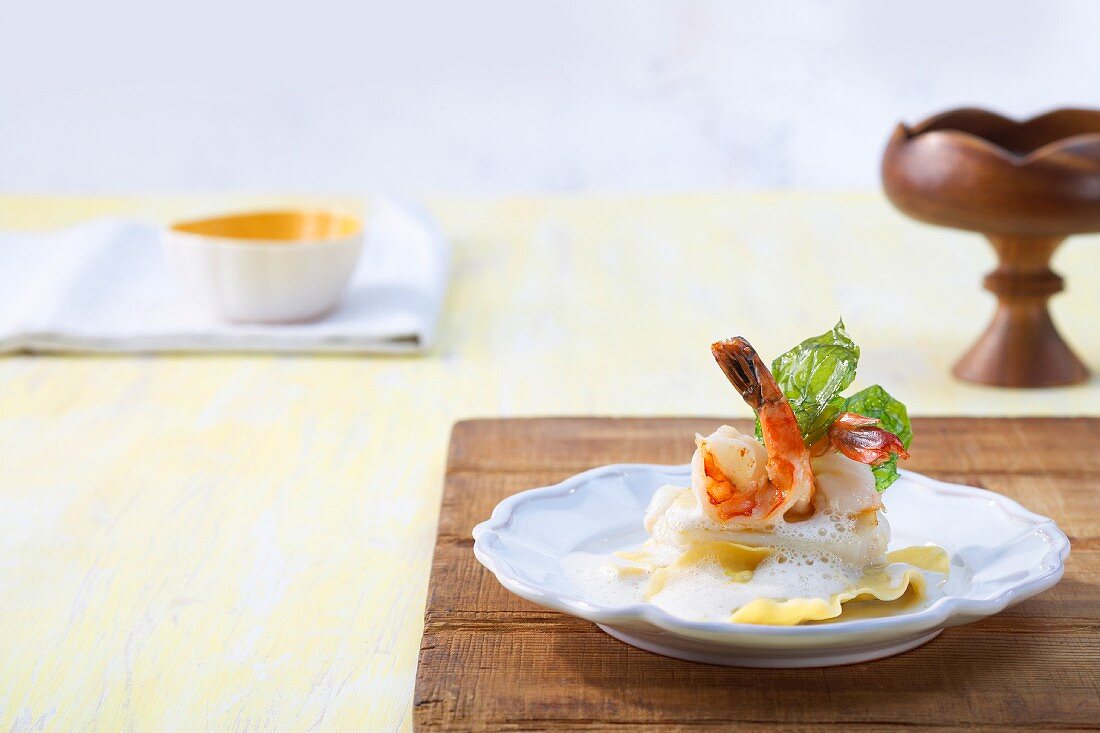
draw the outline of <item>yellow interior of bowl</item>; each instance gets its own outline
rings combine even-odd
[[[352,216],[333,212],[316,210],[279,210],[272,211],[244,213],[177,223],[172,226],[172,230],[207,236],[247,240],[267,240],[285,242],[330,240],[344,238],[358,233],[362,227],[360,220]]]

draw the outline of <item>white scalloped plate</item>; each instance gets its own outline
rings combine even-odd
[[[643,513],[654,491],[663,484],[689,485],[689,466],[622,464],[592,469],[553,486],[523,491],[500,502],[489,519],[473,529],[475,556],[508,590],[538,604],[595,622],[610,635],[636,647],[667,656],[720,665],[781,668],[826,666],[871,660],[903,652],[931,640],[945,628],[981,619],[1052,587],[1062,576],[1070,542],[1052,520],[1031,512],[1006,497],[977,488],[945,483],[908,471],[883,495],[892,531],[891,549],[930,542],[946,549],[952,561],[945,596],[928,606],[892,616],[796,627],[688,621],[647,603],[609,607],[587,599],[566,577],[560,561],[575,550],[607,553],[644,541]]]

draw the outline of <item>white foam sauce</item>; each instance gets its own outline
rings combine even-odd
[[[668,488],[657,491],[645,522],[653,537],[643,546],[623,549],[645,553],[645,560],[586,552],[575,552],[563,559],[563,571],[580,592],[599,605],[622,606],[646,602],[645,594],[655,569],[669,566],[696,542],[727,541],[754,547],[773,548],[747,581],[732,581],[715,558],[706,558],[668,573],[665,585],[647,601],[680,618],[705,621],[728,621],[735,610],[757,599],[829,598],[855,588],[868,568],[883,568],[895,579],[912,567],[899,563],[885,564],[885,553],[890,531],[882,519],[876,525],[873,514],[858,520],[821,511],[805,521],[790,523],[779,520],[766,532],[729,529],[704,516],[690,490]],[[944,578],[939,573],[924,573],[928,580],[925,604],[935,595]]]
[[[763,560],[748,582],[732,582],[716,560],[705,559],[689,567],[678,569],[661,590],[647,601],[674,615],[687,619],[709,621],[725,621],[737,609],[758,598],[785,600],[791,598],[829,598],[852,587],[862,575],[863,570],[827,553],[801,554],[784,550]],[[567,576],[585,596],[602,605],[617,606],[646,602],[645,592],[652,576],[651,571],[623,574],[617,568],[635,566],[614,556],[576,551],[564,559],[563,566]]]
[[[740,529],[734,525],[718,523],[701,512],[692,490],[680,488],[675,498],[669,501],[668,497],[674,487],[662,487],[655,496],[654,503],[659,499],[665,507],[658,512],[647,512],[647,526],[656,544],[683,549],[697,542],[721,540],[752,546],[765,546],[787,549],[797,555],[825,552],[854,565],[864,566],[883,562],[889,537],[889,527],[882,513],[867,514],[854,519],[821,509],[804,521],[787,522],[780,518],[762,530]]]
[[[601,605],[612,606],[623,606],[643,602],[645,589],[650,579],[650,572],[629,576],[621,576],[616,568],[629,565],[614,556],[585,552],[574,552],[562,559],[562,566],[566,575],[586,598]]]

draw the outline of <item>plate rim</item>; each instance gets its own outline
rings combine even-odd
[[[505,589],[534,603],[603,625],[618,625],[643,621],[670,633],[695,639],[791,637],[818,639],[884,630],[909,631],[954,625],[952,619],[963,616],[963,623],[999,613],[1011,604],[1045,591],[1061,580],[1070,548],[1069,539],[1052,519],[1031,511],[1009,497],[981,488],[942,481],[905,469],[899,471],[903,477],[932,491],[950,496],[983,499],[991,502],[1007,516],[1026,521],[1033,531],[1044,531],[1052,544],[1042,560],[1053,558],[1057,561],[1037,576],[1007,584],[991,598],[980,599],[946,595],[919,611],[869,619],[857,619],[826,624],[785,626],[714,621],[694,621],[675,616],[652,604],[642,602],[626,606],[610,607],[533,586],[510,575],[489,546],[490,538],[500,536],[499,530],[507,525],[519,506],[531,500],[567,494],[598,477],[630,471],[683,475],[691,464],[617,463],[595,467],[569,477],[555,484],[525,490],[508,496],[495,506],[490,517],[472,529],[474,555],[497,579]]]

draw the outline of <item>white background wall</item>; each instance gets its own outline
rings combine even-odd
[[[297,4],[135,0],[0,1],[0,190],[27,192],[96,192],[232,190],[343,192],[388,188],[417,193],[455,192],[664,190],[727,187],[864,187],[877,185],[877,156],[894,123],[960,104],[981,104],[1022,116],[1063,104],[1100,106],[1100,2],[1048,0],[889,2],[883,0],[797,1],[698,0],[365,2],[325,0]]]

